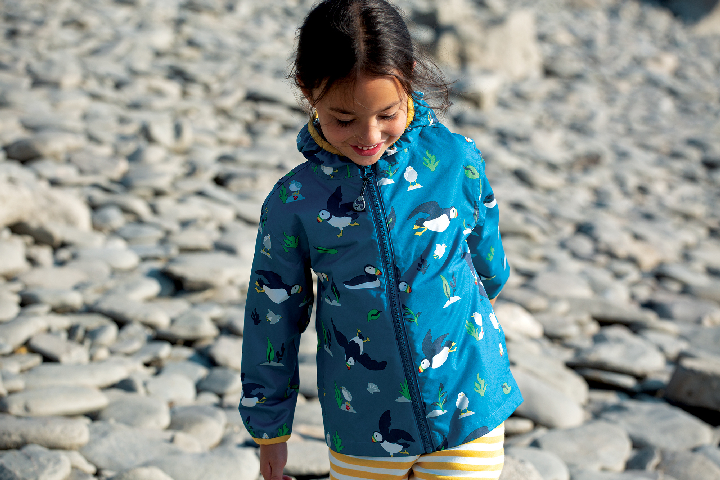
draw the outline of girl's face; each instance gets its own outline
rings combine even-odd
[[[354,82],[338,82],[318,102],[314,103],[324,137],[331,145],[357,165],[366,166],[374,164],[383,154],[404,132],[407,122],[407,95],[394,77],[373,77],[360,74]],[[314,90],[313,97],[319,92]],[[312,98],[307,99],[313,104]]]

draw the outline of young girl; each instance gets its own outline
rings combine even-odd
[[[294,71],[296,83],[313,109],[311,121],[301,130],[296,144],[307,160],[279,181],[263,205],[246,309],[242,362],[243,394],[239,409],[247,429],[260,446],[261,472],[266,480],[280,480],[287,457],[286,442],[290,436],[299,382],[297,355],[300,336],[310,321],[312,306],[316,304],[318,391],[331,463],[331,478],[498,478],[503,464],[503,422],[523,400],[509,369],[503,333],[491,306],[510,274],[498,230],[498,207],[484,172],[484,161],[472,140],[448,132],[417,90],[439,91],[446,107],[448,89],[432,64],[419,59],[399,11],[384,0],[325,0],[312,10],[301,27]],[[314,299],[311,269],[318,276],[317,295]]]

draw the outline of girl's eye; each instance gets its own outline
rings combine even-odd
[[[344,120],[336,119],[337,124],[342,127],[346,127],[350,125],[352,122],[352,120]]]
[[[395,119],[397,116],[397,112],[391,115],[381,116],[381,119],[384,120],[389,121]]]

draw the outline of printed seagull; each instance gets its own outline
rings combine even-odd
[[[355,226],[360,225],[355,221],[360,214],[353,209],[353,202],[341,203],[342,199],[341,187],[339,185],[334,193],[328,198],[327,204],[327,208],[320,211],[317,218],[318,223],[325,221],[332,226],[340,230],[340,233],[336,236],[341,237],[343,234],[343,229],[349,226]]]
[[[406,431],[398,429],[391,429],[391,417],[390,410],[386,410],[379,419],[379,431],[373,432],[372,441],[375,443],[379,443],[382,448],[392,456],[398,453],[403,453],[408,454],[408,452],[403,450],[408,448],[411,442],[415,441],[413,437]]]
[[[433,201],[428,201],[416,207],[407,218],[410,219],[421,212],[428,216],[418,219],[413,226],[414,230],[423,229],[414,235],[421,235],[428,229],[435,232],[444,232],[450,224],[450,220],[458,216],[458,212],[455,207],[445,208],[441,208],[437,202]]]
[[[440,336],[433,342],[431,331],[429,329],[422,343],[422,350],[425,357],[421,362],[418,371],[421,373],[429,368],[435,369],[444,364],[448,357],[449,353],[456,351],[455,342],[449,340],[443,344],[444,339],[450,334],[445,334]]]
[[[288,299],[293,294],[302,292],[302,287],[299,285],[290,286],[285,284],[277,273],[271,271],[261,270],[254,271],[259,276],[255,283],[256,287],[255,290],[259,293],[265,293],[271,301],[277,304],[281,303]]]
[[[380,287],[380,281],[379,277],[383,273],[373,265],[367,264],[364,269],[364,274],[355,277],[343,283],[347,289],[363,289],[376,288]]]
[[[459,392],[456,402],[456,407],[460,410],[460,414],[459,418],[463,418],[474,414],[474,412],[468,410],[469,406],[469,401],[468,397],[463,392]]]
[[[378,362],[372,359],[368,354],[363,352],[363,344],[369,340],[362,335],[358,329],[356,336],[349,340],[338,330],[331,318],[331,322],[338,345],[344,350],[346,367],[349,369],[354,365],[356,361],[369,370],[384,370],[387,364],[387,361]]]
[[[264,389],[265,387],[259,384],[253,383],[242,383],[241,405],[248,407],[254,407],[256,404],[265,402],[266,398],[260,390]],[[242,372],[240,380],[244,382],[245,374]]]

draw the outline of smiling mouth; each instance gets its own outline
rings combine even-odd
[[[358,144],[357,148],[364,151],[371,150],[379,146],[381,144],[375,144],[375,145],[364,147],[366,146],[359,146]]]

